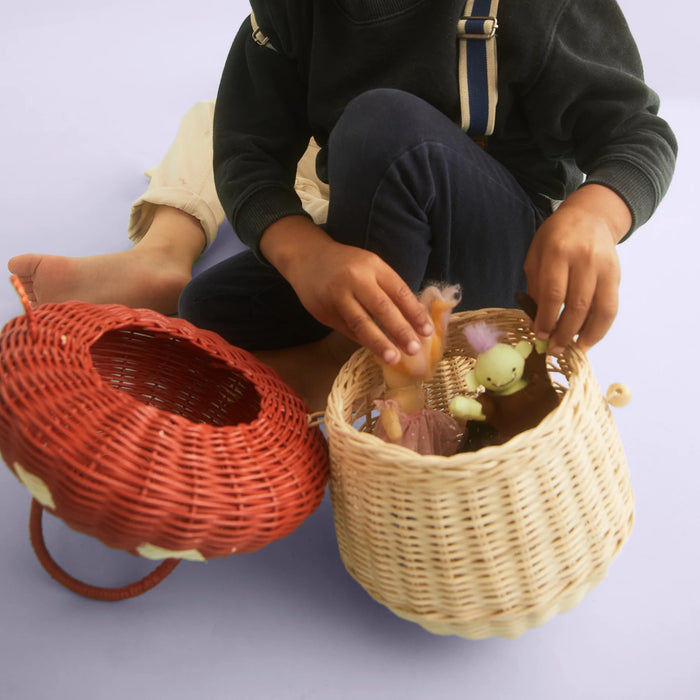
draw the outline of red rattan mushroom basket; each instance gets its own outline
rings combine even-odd
[[[41,562],[54,577],[76,592],[103,599],[119,599],[141,593],[162,579],[180,559],[203,560],[254,551],[293,532],[321,502],[328,476],[327,446],[320,429],[309,425],[307,406],[275,373],[248,353],[184,321],[116,305],[94,305],[76,302],[42,305],[32,310],[16,281],[27,313],[10,321],[0,333],[0,450],[3,460],[34,497],[31,522],[32,541]],[[61,518],[69,527],[94,537],[108,546],[165,562],[148,579],[123,589],[99,589],[76,582],[50,559],[41,536],[41,509]]]

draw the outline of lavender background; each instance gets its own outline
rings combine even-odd
[[[622,380],[631,386],[635,400],[615,414],[629,462],[637,503],[636,529],[603,583],[576,608],[515,640],[472,641],[438,637],[398,618],[370,598],[345,572],[336,549],[329,500],[294,535],[255,554],[202,564],[183,563],[160,587],[142,598],[121,604],[101,604],[75,597],[53,582],[35,560],[27,539],[28,494],[6,469],[0,469],[0,698],[11,700],[146,698],[150,697],[271,700],[471,698],[689,700],[700,696],[700,607],[697,589],[700,530],[697,383],[697,243],[695,161],[700,156],[695,115],[700,107],[695,46],[699,10],[687,0],[668,8],[650,0],[621,1],[645,61],[647,80],[663,97],[663,114],[676,129],[682,149],[673,186],[654,219],[619,249],[623,267],[621,310],[616,326],[590,357],[601,386]],[[243,0],[202,0],[195,4],[181,0],[124,0],[118,2],[24,0],[4,3],[0,28],[0,210],[2,217],[0,260],[27,251],[80,255],[124,249],[128,205],[144,189],[143,171],[157,162],[174,135],[180,117],[194,101],[213,97],[230,41],[248,7]],[[141,560],[106,548],[47,517],[47,541],[56,558],[75,575],[105,586],[131,581],[150,567]],[[0,288],[0,324],[22,311],[10,285]],[[222,235],[202,264],[229,253],[235,246]]]

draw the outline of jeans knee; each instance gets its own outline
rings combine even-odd
[[[447,119],[438,110],[420,98],[405,91],[387,88],[377,88],[362,93],[349,102],[330,135],[329,144],[329,164],[335,156],[345,157],[350,156],[362,162],[377,158],[392,159],[413,146],[437,137],[440,130],[436,124]]]

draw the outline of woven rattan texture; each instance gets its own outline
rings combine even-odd
[[[632,531],[633,496],[624,454],[612,416],[583,353],[570,347],[552,368],[552,378],[563,394],[560,406],[532,430],[522,433],[503,445],[449,457],[421,456],[400,446],[386,444],[368,432],[375,419],[367,404],[381,384],[381,372],[366,351],[357,352],[341,371],[330,395],[325,419],[331,454],[331,494],[340,553],[347,569],[372,596],[400,616],[418,623],[434,633],[479,638],[493,636],[514,637],[570,608],[605,577],[608,567]],[[518,311],[493,309],[453,315],[446,355],[427,391],[430,405],[443,408],[456,393],[464,393],[463,378],[473,363],[473,355],[461,331],[468,322],[483,319],[509,333],[510,342],[532,338],[528,319]]]
[[[328,474],[327,446],[319,429],[308,427],[306,406],[270,368],[211,333],[149,311],[73,302],[43,305],[9,322],[0,335],[0,448],[4,461],[26,485],[32,486],[47,511],[63,519],[70,527],[101,540],[106,545],[158,559],[170,552],[189,559],[206,559],[253,551],[292,532],[321,503]]]

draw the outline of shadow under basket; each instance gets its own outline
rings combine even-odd
[[[10,321],[0,333],[0,450],[7,465],[33,495],[30,533],[39,560],[56,580],[79,594],[104,600],[119,600],[143,593],[164,578],[181,559],[198,561],[256,550],[291,533],[320,505],[328,478],[327,444],[319,428],[309,426],[307,406],[271,369],[214,334],[151,311],[82,303],[46,304],[32,310],[16,281],[27,313]],[[42,538],[41,515],[44,510],[62,519],[69,527],[100,540],[105,545],[164,562],[143,580],[121,588],[98,588],[73,579],[52,560]]]
[[[348,572],[377,600],[398,615],[438,634],[452,634],[475,639],[496,636],[512,638],[575,606],[603,577],[632,530],[634,503],[625,457],[611,412],[584,354],[570,346],[559,358],[550,358],[550,376],[561,395],[561,404],[536,427],[501,445],[447,457],[420,455],[400,446],[387,444],[370,433],[376,417],[366,397],[376,397],[382,381],[381,372],[368,352],[359,350],[343,368],[331,392],[325,418],[331,458],[330,490],[340,553]],[[490,309],[453,314],[444,358],[426,390],[430,407],[444,409],[455,395],[467,393],[463,378],[474,364],[474,355],[462,332],[465,325],[481,319],[506,332],[510,343],[533,339],[529,318],[517,310]]]

